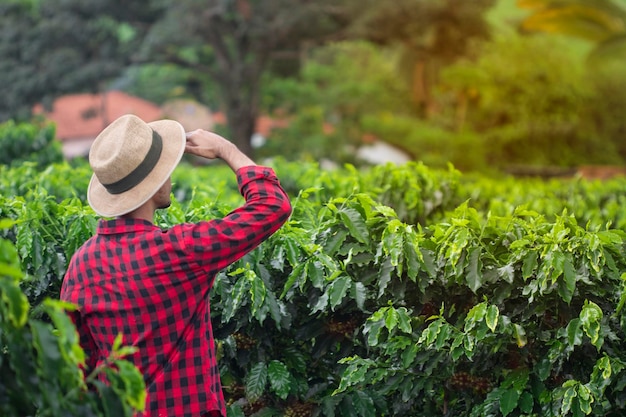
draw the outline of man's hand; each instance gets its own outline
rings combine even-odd
[[[187,141],[185,148],[186,153],[191,154],[209,159],[214,159],[218,158],[223,160],[235,171],[244,166],[257,165],[243,153],[232,143],[218,134],[200,129],[185,133]]]

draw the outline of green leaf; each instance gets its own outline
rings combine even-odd
[[[423,342],[427,345],[430,345],[434,343],[441,329],[443,324],[444,324],[443,319],[437,319],[430,324],[427,328],[423,330],[422,334],[420,337],[419,342]]]
[[[563,270],[563,278],[559,280],[558,291],[559,294],[564,301],[569,304],[571,302],[576,286],[576,274],[571,257],[571,254],[567,254],[564,259]]]
[[[395,308],[391,307],[387,310],[387,313],[385,319],[385,325],[389,332],[391,332],[394,330],[398,323],[398,313]]]
[[[354,299],[359,309],[363,310],[364,308],[365,301],[367,297],[367,290],[364,284],[360,282],[354,282],[350,289],[352,299]]]
[[[425,249],[421,249],[422,256],[424,269],[425,269],[427,273],[430,278],[434,278],[437,272],[437,268],[435,262],[435,256],[431,250]]]
[[[590,414],[592,410],[591,404],[595,401],[588,387],[582,384],[578,384],[577,389],[577,393],[580,410],[586,415]]]
[[[486,314],[487,309],[487,305],[484,301],[472,307],[468,313],[465,319],[465,324],[464,328],[466,332],[470,331],[477,323],[483,320]]]
[[[465,353],[464,346],[464,340],[466,336],[463,332],[455,336],[451,344],[450,349],[451,354],[452,358],[455,362]]]
[[[351,386],[361,384],[365,381],[365,376],[369,368],[375,364],[373,360],[361,358],[357,356],[343,358],[339,363],[349,363],[348,367],[343,372],[341,376],[341,380],[338,388],[332,393],[335,395],[344,391]]]
[[[17,227],[16,246],[22,259],[29,259],[33,250],[33,242],[32,229],[27,225],[21,224]]]
[[[50,299],[46,299],[43,304],[46,312],[52,321],[57,331],[58,342],[65,354],[71,361],[77,365],[83,365],[85,362],[85,354],[80,345],[78,333],[73,322],[66,312],[76,310],[76,306],[59,300]],[[119,356],[124,352],[118,352]]]
[[[283,319],[286,315],[285,311],[285,307],[283,303],[277,299],[274,293],[270,291],[266,296],[266,304],[269,310],[269,312],[276,325],[277,328],[281,328]]]
[[[527,343],[527,339],[525,330],[522,326],[518,324],[514,324],[513,327],[513,331],[515,339],[517,344],[520,348],[525,346]]]
[[[289,346],[284,349],[283,353],[283,357],[285,362],[288,367],[295,370],[300,373],[305,373],[307,369],[308,364],[305,355],[297,348],[293,346]]]
[[[236,403],[233,404],[228,406],[227,409],[227,416],[230,417],[246,417],[245,413],[244,412],[240,405]]]
[[[402,308],[397,309],[398,317],[398,327],[405,333],[410,334],[412,333],[411,318],[411,317],[408,311],[405,307],[400,307]]]
[[[520,396],[520,392],[513,388],[509,389],[503,391],[500,399],[500,410],[505,417],[510,413],[517,407]]]
[[[359,390],[351,394],[352,403],[356,412],[358,413],[357,415],[361,417],[376,417],[374,403],[371,397],[363,391]]]
[[[277,394],[279,398],[285,400],[289,394],[291,386],[291,376],[286,366],[281,362],[273,359],[268,365],[267,372],[269,379],[271,390]]]
[[[541,381],[545,381],[548,377],[550,374],[552,370],[552,364],[549,358],[548,357],[544,357],[539,361],[535,367],[538,376]]]
[[[20,269],[20,264],[17,250],[15,246],[9,241],[5,239],[0,239],[0,269],[0,274],[6,276],[17,278],[21,278],[23,274]]]
[[[331,309],[334,310],[343,300],[352,286],[352,281],[349,276],[342,275],[333,281],[330,285],[328,290]]]
[[[99,381],[94,381],[94,385],[96,388],[105,412],[105,417],[118,417],[126,415],[126,411],[124,405],[121,400],[117,392],[114,391],[112,387],[105,384]]]
[[[263,394],[265,390],[267,383],[268,374],[268,370],[265,362],[257,362],[251,369],[248,373],[246,377],[246,392],[247,396],[250,401],[254,401],[260,398]]]
[[[482,277],[482,263],[480,257],[483,249],[480,246],[469,249],[469,261],[467,266],[466,275],[466,279],[468,287],[475,293],[483,284]]]
[[[320,408],[322,416],[327,417],[336,417],[335,411],[338,403],[341,398],[340,396],[326,396],[322,398]]]
[[[419,348],[418,344],[417,343],[413,343],[407,348],[409,349],[405,349],[401,356],[402,360],[402,364],[404,368],[409,368],[413,363],[417,355]]]
[[[551,276],[551,280],[553,284],[556,283],[557,279],[562,276],[564,268],[565,260],[565,254],[560,250],[555,250],[548,253],[544,258],[547,263],[552,269]]]
[[[534,274],[538,264],[538,255],[536,251],[529,251],[524,258],[522,268],[522,277],[526,280]]]
[[[534,405],[534,399],[531,393],[527,391],[524,391],[520,397],[518,404],[519,409],[524,413],[529,414],[532,412]]]
[[[320,295],[315,303],[315,305],[311,306],[311,314],[320,311],[320,312],[325,310],[328,305],[329,299],[328,288],[324,293]]]
[[[112,352],[114,352],[118,351],[122,344],[123,340],[123,332],[122,334],[121,332],[117,334],[114,340],[111,348]]]
[[[378,296],[379,298],[383,295],[386,288],[391,280],[391,272],[393,268],[389,259],[386,259],[384,263],[381,266],[379,276],[379,289]]]
[[[361,243],[369,243],[369,234],[368,229],[364,220],[360,213],[356,210],[351,208],[343,208],[338,212],[342,220],[347,227],[351,235]]]
[[[498,322],[499,315],[499,311],[498,307],[494,305],[490,305],[487,309],[486,316],[486,323],[489,328],[492,332],[495,332]]]
[[[383,232],[382,241],[384,252],[390,259],[391,265],[398,268],[398,274],[402,275],[402,266],[399,260],[403,257],[404,241],[404,236],[399,230],[402,224],[399,220],[395,219],[386,224],[388,225]]]
[[[147,394],[143,376],[137,367],[131,362],[124,360],[116,360],[115,364],[120,376],[124,382],[126,392],[125,399],[133,408],[140,411],[144,410]]]
[[[585,299],[585,302],[579,316],[583,329],[590,339],[592,344],[598,348],[599,350],[603,342],[600,338],[600,334],[601,322],[603,315],[602,311],[598,305],[591,301]]]
[[[256,315],[257,311],[264,303],[267,291],[265,284],[262,279],[257,276],[252,270],[246,272],[247,279],[250,283],[249,293],[252,302],[251,311],[252,315]],[[261,318],[259,321],[262,322]]]
[[[509,373],[503,382],[502,381],[501,387],[506,388],[512,387],[517,390],[520,394],[525,389],[529,379],[530,374],[528,369],[524,368],[518,368]]]
[[[313,259],[311,259],[306,262],[306,275],[303,275],[304,278],[305,276],[314,288],[323,289],[325,284],[324,275],[324,270],[319,262]],[[306,281],[302,279],[301,289],[303,283]]]
[[[451,326],[444,322],[443,322],[438,332],[435,344],[435,349],[437,350],[441,350],[445,345],[448,341],[449,338],[452,331]]]
[[[290,238],[286,238],[284,241],[284,246],[286,250],[286,256],[291,266],[297,265],[300,263],[299,258],[300,250],[298,244],[294,239]]]
[[[363,333],[367,335],[368,346],[375,346],[378,344],[378,340],[380,332],[385,325],[384,320],[371,321],[373,320],[368,319],[365,324]]]
[[[406,240],[404,242],[404,257],[406,261],[407,270],[407,274],[409,278],[413,281],[415,281],[420,270],[420,265],[416,247]]]
[[[28,317],[29,304],[27,298],[16,283],[4,277],[0,277],[0,300],[7,308],[8,320],[16,327],[21,327],[25,325]],[[0,313],[4,310],[0,305]]]
[[[505,281],[511,284],[514,282],[515,274],[513,265],[509,264],[506,265],[500,268],[498,268],[498,276]]]
[[[626,272],[625,272],[620,275],[621,282],[621,291],[620,298],[617,306],[615,310],[616,315],[620,313],[626,304]]]
[[[33,321],[30,323],[35,342],[34,345],[38,352],[38,355],[42,365],[46,371],[57,375],[61,373],[61,369],[63,365],[61,352],[56,338],[52,332],[52,329],[50,325],[39,321]]]
[[[306,263],[301,263],[296,266],[292,271],[288,277],[284,285],[280,298],[284,298],[287,293],[299,282],[305,277],[305,269]]]
[[[335,230],[332,235],[330,235],[324,245],[324,252],[331,256],[335,255],[339,250],[345,241],[349,233],[345,230]]]
[[[7,229],[11,227],[15,224],[15,220],[4,218],[2,219],[0,219],[0,230],[2,230]]]
[[[17,267],[14,267],[9,265],[5,263],[0,263],[0,278],[8,277],[17,278],[21,278],[23,275],[22,271]],[[0,244],[0,251],[4,249]]]
[[[235,314],[242,304],[244,297],[246,293],[249,288],[249,280],[242,277],[237,280],[234,286],[229,298],[225,300],[223,309],[224,313],[223,318],[223,322],[228,322]]]
[[[568,341],[570,346],[576,346],[582,344],[583,330],[581,324],[580,318],[576,318],[571,320],[568,324],[567,329]]]
[[[572,408],[573,401],[577,395],[575,386],[570,386],[565,389],[561,405],[561,415],[567,415]]]

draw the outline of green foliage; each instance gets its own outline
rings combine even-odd
[[[38,166],[42,168],[53,163],[62,161],[63,157],[60,143],[55,140],[55,126],[50,124],[44,125],[40,125],[32,123],[17,123],[13,121],[8,121],[0,124],[0,166],[5,165],[19,166],[25,162],[33,162]]]
[[[623,178],[618,177],[610,180],[594,181],[581,178],[543,180],[535,178],[520,179],[509,176],[503,176],[497,181],[484,177],[466,175],[457,188],[457,195],[467,197],[470,205],[482,212],[487,212],[501,216],[512,215],[519,207],[540,213],[551,221],[565,210],[573,215],[581,226],[592,228],[600,228],[606,225],[622,230],[626,230],[626,214],[623,209],[626,199],[626,191]]]
[[[596,114],[589,106],[595,93],[586,77],[580,60],[573,56],[562,39],[543,37],[522,37],[508,35],[483,44],[477,62],[467,61],[453,65],[444,71],[440,95],[440,100],[446,103],[447,112],[442,114],[442,118],[453,123],[456,128],[479,132],[484,138],[487,161],[495,167],[501,167],[505,164],[517,164],[571,166],[579,164],[603,164],[620,163],[621,157],[615,151],[615,145],[608,137],[600,139],[601,131],[593,131],[586,122]]]
[[[136,57],[137,48],[149,23],[159,14],[160,6],[149,2],[121,4],[117,1],[86,2],[73,0],[51,0],[45,1],[0,2],[0,83],[3,87],[3,99],[0,103],[0,121],[15,119],[28,120],[34,105],[40,103],[49,105],[53,99],[59,95],[81,91],[92,91],[105,87],[103,83],[120,74],[131,59]]]
[[[108,417],[133,416],[135,411],[143,410],[146,396],[143,378],[137,368],[123,358],[134,351],[132,347],[122,347],[119,337],[106,361],[88,374],[84,374],[85,354],[79,344],[79,337],[71,320],[66,313],[72,306],[48,298],[42,305],[46,320],[31,318],[29,314],[29,303],[19,286],[22,275],[18,250],[7,239],[0,239],[0,376],[0,413],[5,417],[38,416],[79,416]],[[5,229],[12,226],[12,220],[0,220],[0,228]]]
[[[272,164],[292,198],[294,210],[291,220],[266,242],[218,275],[211,297],[212,316],[225,395],[232,416],[268,415],[356,416],[401,415],[527,416],[618,415],[625,406],[626,356],[623,348],[626,295],[626,225],[623,214],[624,178],[602,183],[577,179],[551,181],[499,179],[461,175],[457,170],[437,171],[417,163],[381,166],[359,171],[350,166],[327,172],[312,164],[275,159]],[[58,163],[40,174],[45,180],[28,178],[34,188],[20,197],[1,200],[2,216],[14,219],[4,236],[16,243],[13,265],[30,273],[20,285],[42,315],[47,305],[40,297],[55,296],[69,255],[94,232],[96,216],[79,198],[57,199],[36,185],[58,177],[57,188],[62,195],[72,196],[68,173],[86,177],[76,182],[84,185],[89,171]],[[243,202],[227,166],[190,167],[183,165],[175,171],[173,192],[178,198],[168,210],[159,212],[156,221],[162,228],[180,222],[219,217]],[[0,182],[19,190],[20,177]],[[23,174],[22,167],[3,172],[6,177]],[[24,310],[17,308],[13,315],[24,318]]]
[[[563,1],[543,0],[538,1],[518,0],[518,6],[528,9],[532,12],[522,21],[522,28],[528,31],[542,32],[562,34],[591,41],[596,44],[589,57],[591,61],[620,59],[626,51],[626,8],[622,2],[611,0],[599,0],[592,3],[580,0],[567,0]]]
[[[304,43],[317,42],[325,37],[336,33],[353,18],[344,11],[344,2],[337,3],[333,0],[319,0],[314,3],[303,0],[246,1],[220,0],[205,1],[183,0],[169,6],[164,19],[152,28],[150,36],[144,46],[144,52],[154,59],[172,63],[191,70],[194,74],[192,89],[219,88],[220,107],[226,114],[230,138],[243,152],[252,154],[251,138],[254,133],[254,122],[259,115],[260,91],[263,75],[269,71],[280,52],[292,53],[299,50]],[[297,66],[296,60],[291,58],[286,66]]]
[[[430,167],[445,168],[449,163],[466,173],[471,171],[486,173],[493,171],[493,166],[488,165],[487,160],[492,145],[480,135],[470,130],[453,131],[409,116],[402,116],[388,112],[372,116],[363,116],[362,121],[365,130],[391,144],[410,153],[414,159],[418,160]]]
[[[409,97],[406,85],[397,75],[396,68],[398,54],[390,50],[382,50],[367,42],[345,41],[318,48],[305,63],[297,79],[269,79],[263,94],[264,106],[270,112],[287,115],[291,125],[282,131],[273,132],[267,150],[261,149],[262,155],[279,155],[290,158],[311,157],[316,159],[325,158],[342,162],[349,161],[351,152],[349,146],[359,145],[365,132],[362,119],[368,116],[391,112],[409,112]]]
[[[219,108],[219,101],[217,93],[217,87],[208,75],[184,69],[172,64],[149,64],[130,66],[113,84],[114,88],[122,89],[128,93],[160,105],[172,99],[190,96],[214,110]]]

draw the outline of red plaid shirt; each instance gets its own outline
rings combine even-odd
[[[253,249],[278,229],[288,218],[291,212],[290,202],[271,168],[251,166],[237,170],[238,185],[246,203],[223,218],[194,224],[181,224],[164,231],[147,221],[127,219],[103,220],[99,222],[96,236],[92,237],[73,255],[63,282],[61,299],[78,305],[78,310],[72,314],[88,358],[88,368],[96,367],[108,356],[115,337],[122,332],[124,344],[136,346],[139,352],[129,357],[142,372],[147,386],[146,417],[197,417],[216,410],[226,417],[226,409],[221,387],[209,312],[209,291],[218,272]]]

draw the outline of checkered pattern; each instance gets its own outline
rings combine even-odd
[[[79,305],[78,311],[71,313],[79,332],[82,345],[88,356],[88,367],[93,368],[105,359],[116,336],[122,332],[124,344],[138,347],[139,351],[130,357],[143,373],[148,391],[146,410],[141,416],[198,417],[217,410],[226,417],[226,410],[220,382],[210,318],[209,293],[218,272],[250,251],[277,230],[288,218],[291,212],[290,202],[271,168],[252,166],[237,170],[238,185],[246,203],[223,218],[194,224],[181,224],[164,231],[147,221],[130,219],[100,220],[96,235],[87,241],[72,257],[61,291],[61,299]]]

